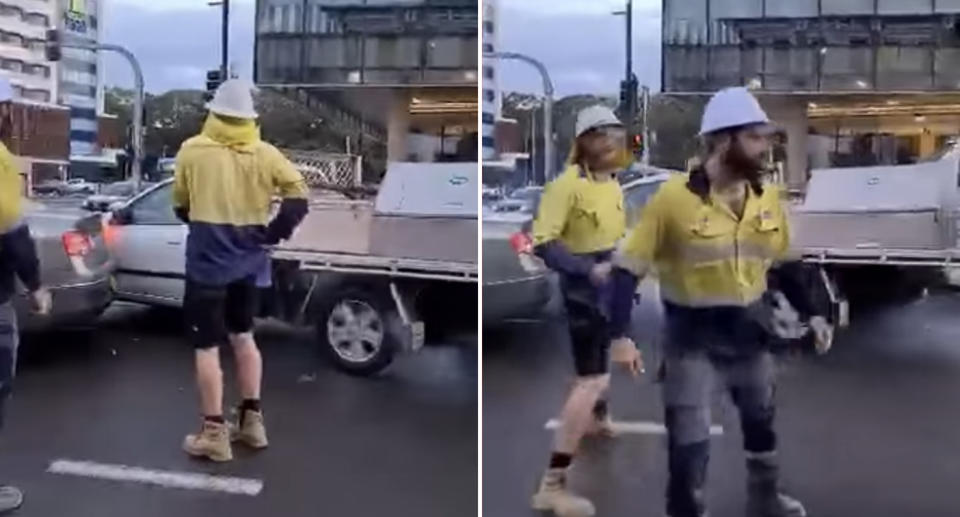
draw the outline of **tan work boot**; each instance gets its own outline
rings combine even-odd
[[[532,508],[539,511],[551,511],[558,517],[592,517],[595,513],[595,508],[589,500],[568,491],[566,487],[566,469],[552,468],[546,471],[541,481],[540,487],[532,499]]]
[[[207,421],[204,421],[200,434],[190,434],[185,438],[183,448],[189,455],[196,457],[204,457],[217,462],[225,462],[233,459],[228,428],[226,424]]]
[[[235,442],[241,442],[250,447],[256,449],[262,449],[268,447],[268,441],[265,428],[263,413],[259,412],[247,409],[248,410],[240,410],[239,424],[231,429],[231,440]]]

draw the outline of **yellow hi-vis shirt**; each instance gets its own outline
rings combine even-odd
[[[22,186],[21,175],[13,156],[4,145],[0,142],[0,233],[11,230],[23,215]]]
[[[617,255],[618,264],[640,275],[652,266],[659,278],[662,297],[669,302],[688,307],[745,306],[759,299],[767,288],[766,275],[773,262],[786,254],[789,243],[789,230],[785,211],[780,201],[780,188],[767,184],[759,197],[749,188],[742,218],[738,218],[725,203],[713,196],[708,204],[687,188],[688,174],[669,179],[649,201],[638,224],[628,235]]]
[[[571,253],[581,254],[612,250],[623,237],[626,227],[622,190],[616,178],[603,182],[594,181],[576,165],[571,165],[556,179],[547,185],[541,198],[538,214],[533,224],[533,239],[535,247],[558,239]]]

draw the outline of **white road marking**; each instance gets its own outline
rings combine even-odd
[[[134,482],[155,485],[167,488],[175,488],[195,490],[202,490],[249,496],[256,496],[264,489],[262,480],[215,476],[204,474],[184,472],[154,470],[137,467],[60,459],[52,462],[46,471],[50,473],[125,482]]]
[[[620,421],[614,421],[611,427],[614,432],[620,434],[637,434],[660,435],[666,435],[666,429],[664,425],[656,422],[646,422],[640,421],[636,422]],[[711,425],[710,430],[710,436],[721,436],[724,434],[723,427],[718,425]],[[560,427],[560,421],[556,419],[551,419],[545,425],[545,430],[554,430]]]

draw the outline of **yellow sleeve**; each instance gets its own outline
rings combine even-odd
[[[661,253],[665,234],[666,208],[669,204],[665,200],[665,195],[663,186],[652,196],[644,208],[638,224],[628,232],[626,239],[622,242],[615,257],[615,264],[639,276],[643,277]]]
[[[22,217],[22,191],[23,187],[21,176],[12,154],[0,143],[0,233],[8,230]]]
[[[178,154],[175,163],[175,170],[172,197],[173,195],[173,204],[174,208],[189,209],[190,201],[187,173],[183,158],[183,152]]]
[[[533,224],[532,230],[534,247],[559,239],[561,237],[566,226],[568,215],[574,204],[573,191],[569,182],[562,176],[546,186],[540,201],[538,212]]]
[[[305,181],[302,175],[288,159],[278,150],[274,149],[271,156],[271,169],[273,172],[273,182],[279,196],[284,199],[306,199],[308,196],[308,189]]]

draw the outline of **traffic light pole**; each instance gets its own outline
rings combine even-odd
[[[222,0],[222,39],[221,74],[221,81],[225,81],[229,78],[228,73],[229,61],[229,28],[230,6],[230,0]]]
[[[61,42],[63,48],[75,48],[96,51],[110,51],[118,53],[127,59],[133,69],[135,82],[135,91],[133,121],[133,161],[131,165],[131,175],[137,192],[139,192],[142,182],[143,142],[143,132],[144,82],[141,66],[135,56],[128,50],[122,46],[109,44],[89,44],[81,42]]]

